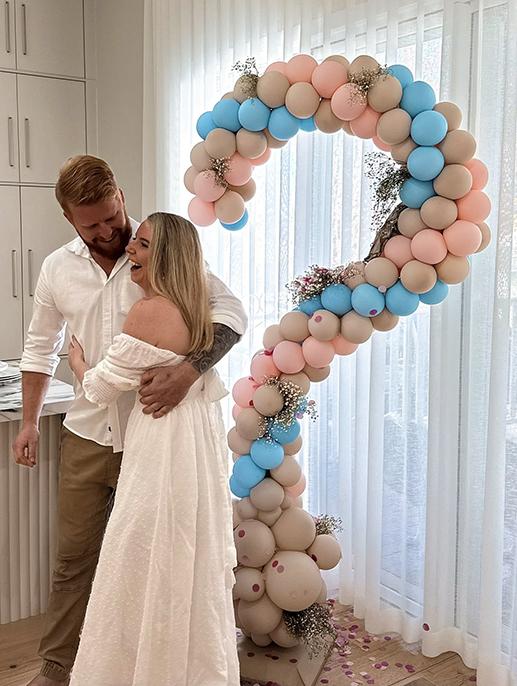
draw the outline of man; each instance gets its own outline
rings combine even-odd
[[[34,310],[21,363],[23,396],[23,425],[13,445],[17,464],[33,467],[37,463],[38,423],[46,391],[58,362],[58,354],[64,341],[65,325],[83,343],[89,364],[93,366],[104,357],[115,335],[121,332],[124,319],[132,305],[142,297],[142,291],[130,279],[130,265],[124,250],[138,226],[126,213],[124,196],[107,162],[91,156],[77,156],[67,161],[61,169],[56,187],[56,196],[68,221],[75,227],[78,237],[46,258],[42,266],[34,298]],[[81,385],[75,383],[76,398],[65,419],[61,443],[58,500],[58,545],[45,628],[39,651],[43,661],[40,674],[30,682],[30,686],[56,686],[56,682],[67,683],[74,660],[112,496],[117,483],[127,420],[135,399],[134,394],[125,392],[111,407],[102,410],[86,401]],[[215,341],[211,351],[188,357],[181,365],[150,370],[143,376],[140,394],[144,412],[159,418],[168,412],[182,400],[195,380],[224,356],[244,333],[247,321],[241,304],[222,282],[210,273],[209,280]]]

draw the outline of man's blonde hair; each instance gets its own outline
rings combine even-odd
[[[56,197],[63,210],[68,210],[70,206],[91,205],[114,197],[118,191],[118,185],[114,173],[104,160],[90,155],[78,155],[67,160],[61,168],[55,190]]]

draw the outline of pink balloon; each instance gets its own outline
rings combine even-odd
[[[271,155],[271,148],[266,148],[265,152],[261,155],[255,158],[251,158],[250,161],[253,166],[258,166],[264,164],[270,159]]]
[[[273,361],[281,372],[288,374],[294,374],[300,372],[306,364],[304,356],[302,353],[302,347],[297,343],[290,341],[282,341],[277,344],[273,351]]]
[[[342,335],[339,335],[331,341],[332,344],[335,350],[336,354],[341,355],[348,355],[353,353],[358,348],[358,344],[352,343],[344,338]]]
[[[236,421],[238,416],[243,409],[243,408],[238,405],[234,405],[232,409],[232,416],[234,420],[235,421]]]
[[[333,95],[331,99],[331,108],[334,114],[340,119],[347,121],[352,121],[361,115],[367,107],[367,103],[366,99],[362,94],[356,84],[350,83],[346,83],[338,88]]]
[[[245,184],[250,180],[252,173],[252,164],[249,159],[242,157],[239,153],[235,152],[229,159],[229,169],[224,178],[233,186],[239,186]]]
[[[213,223],[216,219],[214,203],[212,202],[206,202],[195,196],[190,202],[188,208],[188,214],[191,221],[198,226],[207,226]]]
[[[302,344],[303,355],[308,365],[315,368],[322,368],[328,366],[333,359],[336,352],[332,342],[326,341],[320,341],[312,336],[307,337]]]
[[[226,190],[224,186],[216,182],[215,172],[207,170],[198,173],[194,181],[194,188],[195,194],[205,202],[213,202],[221,197]]]
[[[433,265],[442,261],[447,256],[447,246],[443,237],[442,232],[432,229],[423,229],[416,234],[411,241],[411,248],[414,258],[424,263]]]
[[[316,60],[311,56],[307,54],[300,54],[291,58],[287,63],[285,71],[285,75],[286,75],[291,84],[299,82],[311,82],[311,76],[318,64]]]
[[[285,74],[287,63],[283,61],[276,61],[271,64],[266,68],[265,72],[276,71],[281,73],[285,75]]]
[[[408,262],[414,259],[414,258],[411,248],[411,240],[404,236],[394,236],[387,241],[384,248],[384,256],[391,261],[400,269]]]
[[[380,113],[367,106],[362,114],[351,121],[350,126],[353,133],[357,136],[364,139],[370,139],[374,137],[376,133],[378,121],[380,117]]]
[[[251,377],[244,377],[235,382],[232,391],[232,396],[236,404],[243,408],[249,407],[253,407],[253,403],[252,399],[254,393],[260,385]]]
[[[297,497],[301,495],[305,491],[306,487],[306,476],[302,473],[301,477],[297,483],[290,487],[285,487],[284,489],[286,493],[292,497]]]
[[[266,379],[273,376],[278,377],[281,373],[279,369],[274,363],[272,353],[270,352],[263,352],[263,353],[256,354],[252,360],[250,369],[253,379],[260,384],[264,383]]]
[[[487,184],[489,176],[488,170],[485,164],[480,159],[474,158],[463,164],[471,173],[473,179],[472,190],[482,190]]]
[[[475,223],[483,222],[489,215],[491,210],[491,202],[487,195],[482,190],[472,190],[456,202],[458,209],[458,219],[463,219]]]
[[[321,97],[330,99],[338,87],[348,82],[348,70],[344,65],[336,61],[327,61],[317,66],[313,71],[311,80],[314,87]]]
[[[448,249],[452,254],[461,257],[465,257],[476,252],[480,245],[482,240],[482,233],[477,225],[469,221],[461,220],[457,220],[450,226],[443,231],[443,236]]]
[[[391,152],[392,148],[392,146],[386,144],[377,136],[373,136],[372,139],[374,144],[380,149],[386,152]]]

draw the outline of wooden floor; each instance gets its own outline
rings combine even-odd
[[[335,603],[333,614],[338,633],[337,644],[316,684],[325,684],[329,686],[410,686],[473,686],[476,680],[475,672],[465,667],[460,658],[451,652],[435,658],[424,657],[419,651],[417,646],[408,646],[395,634],[373,636],[364,631],[363,622],[354,618],[350,609]],[[45,617],[39,616],[0,627],[0,686],[24,686],[38,673],[40,661],[36,652]]]

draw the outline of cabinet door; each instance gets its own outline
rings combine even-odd
[[[16,76],[12,74],[0,72],[0,182],[14,182],[19,181],[18,141],[17,120],[16,83]]]
[[[20,150],[20,177],[22,182],[33,183],[55,183],[59,168],[66,159],[76,154],[84,154],[86,150],[85,99],[84,83],[36,76],[18,75],[18,103]]]
[[[44,258],[56,249],[68,242],[77,235],[74,229],[64,217],[61,209],[54,195],[54,189],[50,188],[30,187],[21,187],[21,211],[23,262],[23,284],[24,296],[23,301],[24,339],[31,319],[33,303],[33,296],[41,266]]]
[[[20,216],[20,205],[19,188],[12,186],[0,186],[0,206],[2,210],[2,221],[0,225],[0,238],[2,247],[0,251],[0,292],[2,296],[2,324],[0,332],[0,360],[19,359],[22,349],[22,288],[21,265]]]
[[[0,6],[0,67],[5,68],[16,68],[15,23],[15,0],[4,0]]]
[[[17,62],[19,70],[67,76],[84,77],[83,4],[82,0],[16,0],[17,12],[16,22],[17,32]]]

